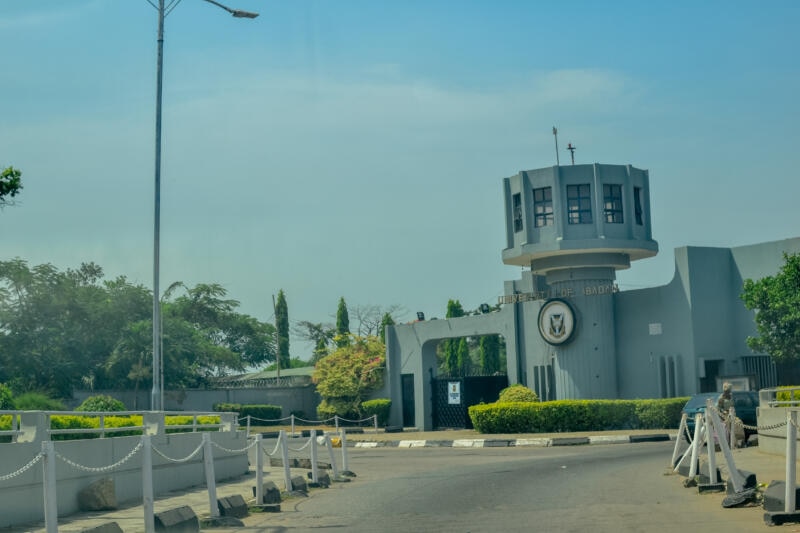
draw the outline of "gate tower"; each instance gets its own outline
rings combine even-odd
[[[538,332],[539,339],[519,339],[519,343],[534,344],[537,349],[528,351],[527,361],[519,361],[519,371],[524,377],[528,369],[547,368],[552,380],[556,399],[583,398],[618,398],[614,302],[616,270],[629,268],[631,261],[656,256],[659,246],[652,238],[651,230],[648,171],[624,165],[596,164],[551,167],[525,171],[504,179],[507,242],[501,256],[505,264],[529,267],[534,291],[514,301],[515,305],[524,305],[530,310],[519,314],[526,323],[536,319],[536,324],[520,324],[518,330]]]

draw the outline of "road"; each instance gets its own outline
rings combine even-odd
[[[546,448],[401,448],[353,449],[350,453],[350,468],[359,475],[352,483],[336,484],[330,489],[313,491],[310,497],[286,500],[281,514],[253,515],[246,519],[246,531],[274,532],[337,531],[360,532],[402,532],[415,531],[462,532],[527,531],[560,532],[684,532],[697,530],[728,533],[751,532],[765,528],[761,507],[725,509],[721,505],[723,494],[699,494],[697,490],[684,488],[680,476],[667,474],[673,443],[666,442]]]

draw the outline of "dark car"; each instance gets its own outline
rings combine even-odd
[[[757,409],[759,405],[759,397],[757,391],[740,391],[734,390],[732,393],[736,417],[741,419],[744,426],[757,427]],[[692,396],[683,408],[682,412],[687,414],[687,421],[688,435],[684,434],[684,438],[688,441],[690,436],[694,436],[695,420],[696,413],[704,413],[707,399],[711,399],[715,406],[721,392],[711,392],[709,393],[703,393]],[[757,430],[744,427],[745,439],[746,443],[751,434],[757,433]]]

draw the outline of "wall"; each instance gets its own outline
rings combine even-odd
[[[165,410],[176,411],[211,411],[215,403],[263,404],[276,405],[282,408],[282,417],[287,417],[293,412],[303,412],[306,419],[316,419],[316,409],[320,401],[314,385],[298,387],[276,387],[233,389],[165,391],[164,398]],[[107,394],[123,402],[128,410],[149,409],[151,391],[139,391],[137,396],[133,391],[95,391],[75,390],[73,394],[73,401],[69,407],[73,408],[90,396],[98,394]]]
[[[142,502],[142,454],[140,450],[127,462],[107,473],[89,473],[75,468],[60,459],[56,459],[57,498],[58,516],[63,517],[78,512],[77,493],[96,480],[106,477],[114,478],[117,501],[120,505]],[[4,502],[0,515],[0,528],[44,520],[43,505],[43,470],[41,461],[23,473],[0,483],[0,501]],[[142,439],[137,436],[71,441],[58,441],[54,443],[56,453],[80,465],[97,468],[114,464],[128,455]],[[160,494],[206,483],[202,451],[189,461],[177,465],[152,452],[154,493],[157,499]],[[42,449],[42,441],[0,444],[0,454],[2,458],[0,476],[12,473],[29,463]],[[171,458],[184,458],[193,452],[201,442],[202,433],[152,435],[152,446]],[[246,453],[232,454],[213,447],[215,477],[218,481],[244,475],[250,470]],[[213,442],[230,450],[242,450],[248,445],[244,431],[210,433]]]

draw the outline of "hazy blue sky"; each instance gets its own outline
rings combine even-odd
[[[577,163],[631,164],[650,170],[653,233],[662,250],[656,258],[638,262],[617,277],[622,289],[666,284],[673,276],[674,247],[742,245],[800,235],[798,153],[800,106],[800,1],[539,2],[531,1],[225,0],[229,6],[260,12],[258,20],[239,20],[203,0],[182,0],[166,20],[164,83],[161,284],[219,282],[254,317],[272,319],[271,295],[284,288],[292,320],[331,321],[340,295],[351,305],[402,305],[409,321],[417,310],[441,318],[451,297],[470,310],[503,294],[503,280],[519,277],[519,269],[501,264],[504,230],[501,179],[522,170],[555,165],[552,126],[558,126],[561,163],[568,161],[567,142],[577,145]],[[0,259],[20,257],[34,264],[49,262],[62,269],[95,260],[110,277],[120,275],[152,287],[154,127],[157,11],[145,0],[0,0],[0,28],[4,44],[0,59],[0,165],[22,168],[25,188],[19,205],[0,212]],[[292,355],[307,358],[306,348],[295,342]]]

